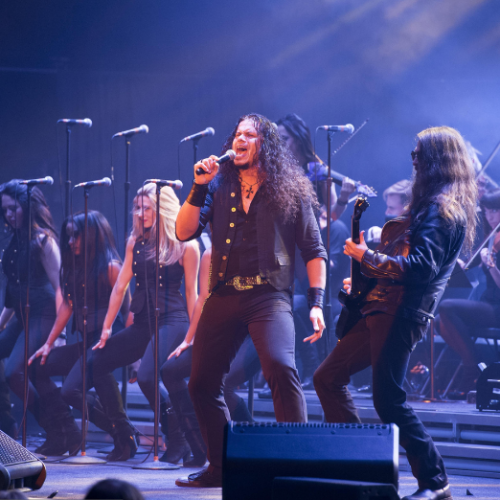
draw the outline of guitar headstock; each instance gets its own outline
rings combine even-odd
[[[366,196],[362,195],[359,195],[356,200],[354,206],[353,219],[356,220],[360,220],[361,216],[366,210],[369,206]]]
[[[367,197],[377,197],[377,192],[373,189],[375,188],[359,183],[357,183],[356,187],[358,193],[363,195]]]

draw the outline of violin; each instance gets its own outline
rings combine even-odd
[[[325,181],[328,177],[328,166],[320,161],[319,163],[313,162],[308,163],[308,170],[306,175],[312,183]],[[355,181],[355,184],[357,192],[367,197],[377,197],[377,192],[373,188],[364,184],[359,181]],[[331,177],[333,182],[342,187],[343,180],[347,177],[335,171],[331,170]]]
[[[483,241],[478,248],[469,259],[464,266],[464,269],[467,270],[471,264],[487,245],[488,250],[488,254],[491,260],[500,250],[500,222],[489,234]]]

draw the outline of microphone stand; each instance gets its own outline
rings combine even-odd
[[[70,147],[71,129],[70,124],[67,124],[66,129],[66,144],[67,148],[66,163],[66,171],[65,194],[65,218],[69,217],[69,212],[71,192],[70,167]]]
[[[28,227],[27,262],[27,270],[28,274],[25,310],[25,338],[24,361],[24,381],[23,404],[22,444],[23,447],[26,447],[27,428],[27,413],[29,386],[28,369],[29,347],[29,327],[30,305],[30,288],[31,266],[31,247],[32,225],[31,198],[33,185],[27,184],[27,201],[28,223]]]
[[[129,200],[130,182],[129,178],[130,162],[130,153],[131,137],[126,137],[126,143],[125,141],[126,149],[125,174],[124,193],[124,249],[126,249],[129,224]],[[127,410],[127,385],[128,383],[127,368],[125,365],[122,369],[122,383],[121,394],[125,411]]]
[[[87,275],[88,253],[88,200],[90,187],[84,187],[84,276],[83,324],[83,330],[82,335],[83,339],[82,360],[82,411],[81,426],[82,438],[81,455],[68,458],[62,461],[71,464],[102,464],[107,462],[105,460],[94,457],[90,457],[86,455],[86,434],[88,418],[86,392],[87,349],[87,315],[88,311],[87,302]]]
[[[154,394],[154,423],[153,462],[145,462],[133,467],[135,469],[160,470],[175,470],[181,467],[178,465],[172,464],[165,462],[160,462],[158,456],[159,418],[159,382],[158,378],[159,374],[159,318],[160,314],[159,303],[159,251],[160,229],[160,203],[161,185],[157,181],[156,186],[156,212],[155,229],[156,233],[155,244],[155,256],[156,260],[155,277],[155,329],[153,343],[155,389]]]
[[[331,273],[330,265],[331,255],[331,192],[332,185],[331,152],[331,140],[334,132],[328,130],[327,134],[328,174],[326,179],[327,191],[326,202],[327,212],[326,241],[327,265],[325,299],[325,306],[324,304],[326,333],[325,339],[326,357],[330,352],[330,340],[329,336],[331,329],[331,312],[332,308],[331,303],[331,293],[330,289]]]

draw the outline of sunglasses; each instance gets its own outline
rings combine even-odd
[[[414,159],[417,158],[420,160],[422,156],[421,153],[422,152],[417,152],[413,150],[412,152],[411,150],[411,156],[412,160],[416,160]]]

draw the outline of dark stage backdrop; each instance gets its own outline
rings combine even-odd
[[[26,178],[53,175],[56,185],[43,188],[58,223],[62,220],[66,150],[64,125],[55,125],[58,118],[92,118],[92,129],[73,127],[71,161],[73,184],[111,175],[111,135],[147,123],[151,133],[133,137],[131,149],[131,194],[149,177],[177,179],[178,143],[181,138],[212,125],[217,135],[199,142],[199,157],[217,153],[239,115],[255,111],[275,120],[292,111],[301,115],[313,130],[317,125],[353,123],[357,127],[368,117],[369,123],[333,160],[334,169],[374,187],[381,193],[389,185],[412,174],[410,156],[416,133],[427,127],[445,124],[455,127],[487,157],[500,138],[500,11],[497,0],[276,0],[161,1],[144,0],[2,2],[0,6],[0,141],[1,183],[13,177]],[[123,240],[123,194],[125,147],[123,138],[112,141],[119,240]],[[115,227],[113,189],[94,188],[88,206],[103,211]],[[180,147],[181,180],[186,184],[181,196],[185,199],[192,177],[192,146],[189,142]],[[364,227],[383,222],[384,201],[378,197],[362,221]],[[326,133],[320,131],[316,137],[317,153],[326,161]],[[500,181],[500,157],[491,164],[490,175]],[[83,207],[81,191],[76,192],[75,211]],[[345,134],[334,135],[334,148],[345,139]]]

